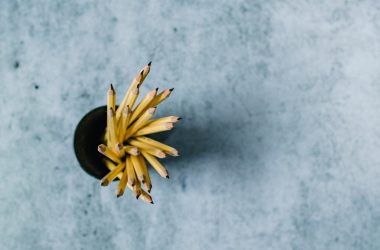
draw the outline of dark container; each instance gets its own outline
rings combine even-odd
[[[80,165],[84,171],[95,178],[100,179],[106,175],[109,171],[103,162],[103,157],[97,150],[98,145],[104,143],[103,137],[106,128],[107,112],[106,106],[102,106],[92,110],[83,117],[80,121],[76,128],[74,136],[74,149],[75,153]]]
[[[103,139],[106,127],[107,115],[107,106],[102,106],[92,110],[83,117],[78,124],[75,131],[74,136],[74,150],[79,163],[82,169],[91,176],[100,179],[106,175],[109,171],[103,162],[104,156],[97,151],[97,146],[105,142]],[[167,131],[162,133],[154,134],[151,136],[152,138],[160,141],[164,141],[168,138],[169,134]]]

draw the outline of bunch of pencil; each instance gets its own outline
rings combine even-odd
[[[116,196],[119,197],[123,195],[126,188],[130,188],[137,199],[153,204],[153,200],[149,193],[151,192],[152,186],[147,163],[155,169],[159,175],[165,178],[169,178],[169,174],[166,168],[159,162],[157,158],[164,158],[168,155],[175,156],[179,156],[178,152],[175,148],[148,137],[151,134],[171,130],[174,124],[182,118],[175,116],[171,116],[153,119],[157,106],[169,97],[174,89],[167,89],[158,94],[158,88],[150,91],[137,105],[136,102],[140,91],[140,87],[149,73],[151,66],[151,61],[136,75],[128,89],[123,99],[116,109],[116,91],[111,83],[107,93],[107,125],[104,138],[105,144],[98,145],[98,151],[105,156],[104,161],[110,172],[101,179],[101,186],[107,186],[115,179],[119,179],[118,185],[116,191]]]

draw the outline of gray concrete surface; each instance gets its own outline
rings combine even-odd
[[[0,249],[287,249],[380,249],[380,1],[168,1],[0,1],[0,6],[0,182]],[[158,115],[178,114],[184,118],[167,141],[180,149],[182,157],[164,161],[171,174],[170,181],[152,173],[154,205],[147,205],[128,196],[116,200],[114,193],[115,187],[101,188],[98,181],[86,175],[79,167],[72,148],[73,132],[80,118],[91,109],[105,103],[105,93],[109,82],[113,82],[119,94],[124,92],[135,73],[150,60],[154,61],[151,73],[142,88],[142,93],[157,86],[161,88],[176,87],[169,101],[158,110]]]

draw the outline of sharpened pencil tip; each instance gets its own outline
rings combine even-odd
[[[173,88],[169,89],[169,91],[171,92],[175,89]]]
[[[169,179],[170,179],[169,175],[166,175],[166,178]]]
[[[157,86],[156,90],[157,92],[159,88]]]
[[[149,203],[154,204],[154,202],[152,201]]]
[[[176,120],[182,120],[182,117],[180,117]]]
[[[148,64],[148,66],[151,66],[152,61],[151,60]]]
[[[114,88],[112,82],[110,85],[110,88],[113,92],[114,90]]]

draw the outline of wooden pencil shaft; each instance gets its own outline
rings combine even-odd
[[[161,150],[156,148],[148,148],[144,149],[141,149],[141,151],[148,153],[159,158],[164,158],[166,157],[165,153]]]
[[[139,161],[140,161],[140,166],[143,172],[144,176],[144,180],[145,180],[144,184],[148,191],[149,193],[152,187],[150,176],[148,170],[144,157],[142,155],[138,155],[140,156],[137,156]]]
[[[128,98],[126,104],[128,106],[132,109],[138,97],[139,93],[139,88],[136,87],[131,93]]]
[[[110,84],[110,87],[108,91],[107,92],[107,107],[108,109],[111,108],[115,109],[116,99],[116,94],[112,84]]]
[[[143,170],[140,162],[138,157],[136,156],[131,156],[131,160],[136,174],[138,179],[143,183],[145,182],[145,178]]]
[[[142,151],[142,153],[145,158],[150,164],[162,177],[166,178],[168,177],[168,173],[164,166],[153,156],[146,152]]]
[[[119,197],[124,194],[124,193],[126,186],[128,178],[128,175],[126,170],[124,169],[122,176],[118,184],[118,186],[116,192],[117,197]]]
[[[125,165],[124,161],[123,163],[122,161],[118,166],[108,173],[106,176],[102,178],[101,183],[101,184],[105,186],[112,182],[120,172],[124,169]]]
[[[128,98],[133,90],[141,85],[146,76],[149,72],[145,73],[144,72],[145,66],[134,78],[123,99],[116,113],[116,117],[118,121],[120,117],[123,109],[124,109],[127,104],[127,102]],[[144,78],[144,74],[146,74],[145,76]],[[150,65],[149,68],[150,70]]]
[[[174,156],[178,156],[178,151],[174,148],[170,146],[155,140],[148,137],[142,136],[138,136],[140,137],[135,137],[136,140],[143,143],[147,145],[151,145],[151,146],[162,150],[166,153]],[[135,145],[135,146],[139,147],[136,145]],[[141,145],[140,143],[139,145]]]
[[[135,137],[144,135],[156,133],[170,130],[173,128],[173,124],[171,123],[162,123],[164,124],[160,124],[152,126],[148,125],[142,128],[134,134]]]
[[[133,187],[133,191],[135,195],[136,199],[138,199],[142,192],[142,191],[141,187],[140,182],[137,181]]]
[[[150,104],[151,107],[157,106],[158,105],[170,96],[171,92],[171,90],[167,89],[166,89],[155,97]]]
[[[121,163],[121,161],[118,155],[113,151],[109,148],[103,144],[102,144],[98,146],[98,151],[105,156],[111,160],[116,163]]]
[[[128,176],[128,184],[129,182],[131,186],[134,186],[136,183],[136,176],[131,158],[129,155],[126,159],[126,168]]]
[[[147,123],[147,125],[157,125],[163,123],[174,123],[178,122],[180,118],[177,116],[167,116],[169,117],[164,117],[152,120]]]
[[[130,116],[130,110],[128,104],[125,109],[124,109],[122,114],[121,117],[118,132],[119,130],[119,135],[118,139],[121,143],[124,140],[127,128],[128,120]]]
[[[111,107],[108,111],[107,116],[108,116],[107,123],[107,127],[109,131],[110,141],[113,146],[115,146],[117,142],[116,129],[115,125],[116,123],[115,118],[115,113],[113,109]]]

